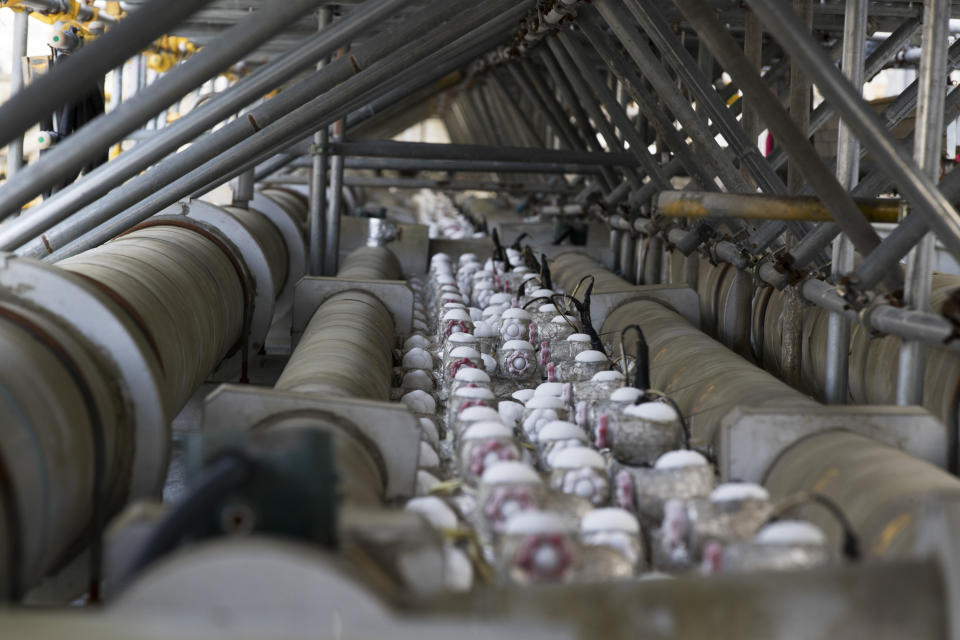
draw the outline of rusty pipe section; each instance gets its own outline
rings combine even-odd
[[[655,213],[666,217],[681,218],[728,218],[797,221],[830,222],[834,221],[827,207],[817,198],[810,196],[775,196],[761,194],[677,191],[661,191],[656,199]],[[853,200],[868,221],[878,223],[897,223],[900,219],[902,202],[896,199],[861,199]]]

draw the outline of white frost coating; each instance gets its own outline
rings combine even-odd
[[[432,396],[424,391],[420,390],[415,390],[402,395],[401,402],[416,413],[425,414],[433,414],[436,410],[436,402]]]
[[[468,591],[472,588],[474,579],[474,574],[472,562],[466,554],[460,549],[451,545],[446,545],[444,549],[445,561],[445,585],[450,591],[457,592],[464,592]]]
[[[533,345],[526,341],[522,340],[509,340],[503,344],[502,350],[514,350],[533,351],[534,349]]]
[[[662,454],[655,463],[654,468],[662,470],[701,466],[705,466],[709,464],[706,458],[698,452],[690,450],[676,450]]]
[[[797,520],[785,520],[772,523],[765,526],[756,534],[754,540],[759,543],[775,545],[826,545],[826,536],[820,529],[811,523]]]
[[[517,402],[509,401],[501,401],[498,405],[500,419],[505,425],[514,426],[518,425],[522,417],[523,405]]]
[[[565,408],[565,406],[562,399],[554,396],[534,395],[525,404],[525,408],[533,410],[538,409],[551,409],[556,410]]]
[[[473,345],[478,342],[478,338],[473,335],[461,332],[452,334],[447,339],[449,342],[460,345]]]
[[[480,352],[472,347],[461,346],[453,348],[450,352],[450,356],[454,358],[480,359]]]
[[[660,402],[645,402],[639,404],[626,406],[623,410],[623,413],[630,416],[652,422],[663,423],[670,423],[678,420],[678,415],[671,405]]]
[[[556,307],[551,303],[547,303],[539,306],[538,309],[538,313],[544,314],[554,312],[556,311]]]
[[[470,321],[469,313],[463,308],[455,308],[449,310],[444,313],[443,318],[444,321]]]
[[[569,323],[575,326],[578,320],[572,316],[556,315],[551,320],[552,323],[557,324],[565,324]]]
[[[430,391],[434,389],[435,384],[431,374],[424,370],[420,369],[413,369],[403,374],[402,386],[404,390],[417,390]]]
[[[534,299],[542,297],[550,297],[554,295],[554,291],[547,289],[542,288],[533,291],[527,295],[530,299]]]
[[[438,454],[429,443],[421,440],[420,443],[419,461],[418,465],[420,468],[433,469],[440,467],[440,460]]]
[[[480,321],[483,316],[483,311],[478,307],[471,307],[473,306],[467,308],[471,318],[474,322]]]
[[[505,535],[534,535],[546,533],[572,533],[575,529],[575,524],[572,518],[561,513],[532,510],[527,510],[515,514],[507,520],[504,531]]]
[[[476,368],[466,367],[461,367],[458,371],[454,378],[456,381],[472,383],[488,383],[492,380],[487,373]],[[458,336],[462,334],[454,334]]]
[[[625,376],[620,372],[615,370],[599,371],[591,377],[591,381],[604,383],[611,382],[625,382]]]
[[[424,496],[410,499],[404,506],[404,510],[416,513],[424,517],[434,529],[443,530],[455,529],[457,526],[457,517],[454,511],[440,498],[433,496]]]
[[[481,357],[484,369],[488,374],[495,374],[497,370],[497,363],[496,359],[492,356],[488,354],[484,353]]]
[[[574,469],[586,467],[597,469],[604,469],[606,466],[604,459],[597,451],[586,447],[571,447],[562,450],[552,456],[550,462],[554,469]]]
[[[433,488],[440,482],[438,478],[429,472],[422,470],[417,470],[416,489],[416,495],[423,496],[429,494]]]
[[[574,333],[567,337],[566,341],[570,342],[583,343],[589,343],[593,340],[591,338],[588,334],[580,333]]]
[[[524,266],[515,266],[517,267],[513,267],[512,271],[513,273],[522,274],[530,273],[531,271],[528,267]]]
[[[631,403],[636,401],[642,394],[640,390],[633,387],[622,387],[614,390],[610,395],[610,400],[619,403]]]
[[[492,306],[493,305],[504,305],[508,306],[512,303],[512,299],[510,294],[499,292],[490,296],[488,304]]]
[[[420,418],[419,422],[421,432],[426,440],[434,444],[439,443],[439,432],[434,421],[429,418]]]
[[[463,440],[472,440],[494,438],[504,438],[508,439],[512,438],[513,434],[512,430],[500,422],[488,421],[479,421],[471,424],[461,436]]]
[[[593,350],[587,350],[576,355],[575,362],[594,363],[604,362],[608,359],[605,354],[599,351]]]
[[[459,422],[470,423],[484,421],[498,421],[500,417],[499,413],[492,408],[483,406],[474,406],[466,409],[461,412],[458,418]]]
[[[564,383],[556,382],[544,382],[537,386],[535,390],[534,396],[538,397],[542,396],[555,397],[560,397],[563,391]]]
[[[769,494],[766,489],[757,484],[751,483],[739,483],[733,482],[719,485],[710,495],[710,502],[719,502],[749,500],[760,500],[764,501],[769,500]]]
[[[586,436],[581,428],[570,422],[556,420],[558,421],[551,421],[542,427],[538,434],[538,438],[540,442],[544,442],[557,440],[578,439],[586,442]]]
[[[497,336],[497,330],[493,323],[483,320],[474,322],[474,328],[473,335],[478,338],[489,338]]]
[[[403,369],[420,369],[431,370],[435,367],[432,355],[422,347],[414,347],[403,356],[401,364]]]
[[[524,462],[514,461],[500,461],[486,468],[480,480],[485,484],[542,484],[542,481],[536,471]]]
[[[522,309],[518,308],[507,308],[502,314],[501,319],[507,319],[530,320],[531,318],[530,314],[526,311]]]
[[[454,392],[454,397],[461,398],[491,400],[495,397],[491,390],[485,387],[461,387]]]
[[[522,403],[525,403],[532,398],[535,394],[535,389],[521,389],[512,393],[511,396],[514,399]]]
[[[636,534],[640,533],[640,527],[636,517],[626,510],[618,508],[599,508],[591,511],[583,516],[580,526],[581,533],[589,533],[613,530]]]

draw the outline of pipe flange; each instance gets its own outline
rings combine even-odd
[[[42,262],[0,252],[0,286],[7,295],[53,315],[78,332],[118,375],[124,401],[134,421],[135,443],[129,494],[128,499],[158,497],[166,478],[170,454],[170,418],[166,414],[162,390],[163,380],[160,362],[146,335],[131,316],[115,303],[111,297],[81,276]]]
[[[307,255],[306,242],[300,226],[295,217],[280,203],[259,191],[255,191],[254,197],[250,202],[250,207],[263,213],[278,229],[287,247],[288,260],[286,281],[276,301],[275,316],[281,316],[291,309],[293,305],[294,291],[297,283],[307,273]]]
[[[176,205],[160,214],[176,213],[192,220],[204,223],[227,241],[237,252],[253,281],[254,289],[252,293],[252,309],[250,321],[249,348],[250,355],[256,355],[263,346],[272,321],[275,302],[277,297],[268,258],[257,239],[241,221],[219,206],[197,200],[192,200],[184,205]]]

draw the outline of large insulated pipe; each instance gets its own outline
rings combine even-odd
[[[804,492],[822,493],[838,505],[859,537],[863,552],[877,556],[902,557],[913,553],[914,528],[921,516],[923,500],[960,500],[960,480],[926,462],[864,436],[837,429],[803,438],[784,451],[768,469],[764,482],[775,499],[787,499]],[[766,407],[778,409],[816,407],[818,403],[738,355],[688,324],[681,316],[654,301],[634,301],[623,304],[610,313],[599,332],[612,341],[627,325],[640,324],[649,347],[652,385],[674,399],[691,426],[692,444],[700,449],[712,445],[721,418],[737,406]],[[819,506],[810,506],[806,513],[839,541],[841,533]],[[575,273],[564,275],[564,282],[575,281]]]
[[[702,329],[729,346],[746,341],[752,344],[752,359],[774,375],[782,376],[780,337],[783,314],[787,293],[768,287],[755,288],[746,296],[737,292],[737,279],[742,277],[734,267],[723,263],[715,265],[701,259],[697,287],[700,297]],[[856,322],[851,329],[848,402],[854,404],[895,404],[897,367],[900,339],[892,336],[877,337],[861,324]],[[923,406],[947,425],[955,428],[960,420],[960,354],[950,349],[930,346],[925,370]],[[801,391],[822,399],[825,395],[828,312],[819,306],[806,305],[803,312],[802,373]],[[960,283],[958,276],[937,273],[932,276],[931,308],[940,309]]]
[[[269,221],[249,211],[227,211],[211,205],[184,205],[226,221],[221,229],[187,215],[158,217],[108,243],[53,266],[24,258],[0,256],[0,514],[0,592],[15,597],[74,556],[128,499],[157,495],[165,477],[169,450],[169,422],[223,358],[243,345],[251,305],[260,291],[277,291],[286,275],[286,248]],[[272,298],[261,301],[265,318],[272,316]]]
[[[359,290],[347,290],[332,296],[322,303],[312,317],[275,386],[278,391],[294,392],[315,396],[389,401],[392,371],[392,350],[395,339],[393,318],[383,303],[370,293]],[[311,413],[307,415],[279,416],[276,421],[260,426],[285,429],[324,429],[333,435],[340,484],[339,491],[344,501],[350,504],[377,505],[382,503],[386,479],[385,467],[376,447],[367,441],[351,423]],[[337,277],[345,279],[394,280],[400,279],[402,271],[396,256],[386,248],[365,248],[352,252],[343,262]]]
[[[780,454],[767,473],[764,483],[775,500],[789,499],[793,495],[806,492],[820,494],[835,503],[848,519],[859,540],[860,551],[865,557],[900,558],[913,554],[917,538],[917,529],[924,517],[924,510],[932,503],[939,501],[960,502],[960,480],[939,468],[861,435],[846,431],[832,431],[816,434],[802,439]],[[810,504],[789,513],[817,523],[839,545],[843,533],[836,519],[820,505]]]

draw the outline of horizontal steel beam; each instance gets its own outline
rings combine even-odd
[[[527,173],[593,174],[600,173],[602,166],[593,164],[555,163],[536,162],[428,159],[404,158],[377,158],[351,156],[346,158],[345,168],[363,170],[402,171],[479,172]],[[297,168],[310,167],[312,160],[308,158],[300,158],[293,161],[290,166]]]
[[[638,166],[638,160],[630,153],[602,153],[568,150],[538,149],[523,147],[494,147],[482,145],[462,144],[446,144],[388,141],[350,141],[330,145],[329,153],[353,156],[430,159],[571,163],[580,164],[592,164],[604,166]]]
[[[402,178],[348,175],[344,177],[344,185],[354,187],[412,189],[429,189],[455,191],[481,191],[527,193],[548,193],[573,194],[578,192],[578,187],[562,184],[521,182],[450,180],[423,178]],[[283,176],[269,181],[278,184],[307,184],[307,176]]]

